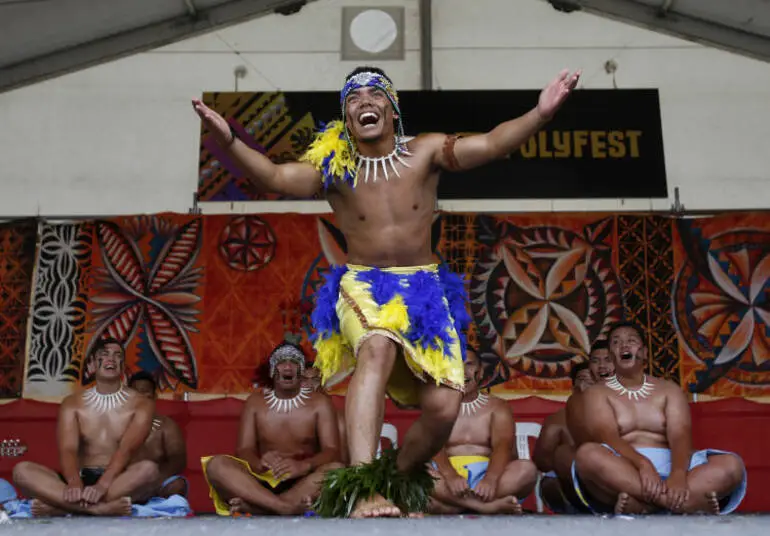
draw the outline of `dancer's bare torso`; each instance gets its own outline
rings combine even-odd
[[[439,169],[434,161],[437,145],[443,143],[444,135],[431,134],[417,137],[409,142],[408,148],[412,155],[404,158],[411,168],[396,163],[400,178],[389,169],[389,180],[385,180],[383,172],[379,170],[376,182],[364,182],[362,172],[355,189],[340,183],[328,190],[326,197],[335,213],[337,223],[347,242],[348,262],[369,266],[412,266],[432,263],[431,236],[431,227],[437,195]]]
[[[62,411],[67,413],[76,419],[79,432],[79,448],[78,455],[80,467],[106,467],[119,446],[120,442],[133,419],[138,406],[145,406],[144,399],[131,390],[126,390],[129,394],[127,401],[121,406],[102,413],[85,403],[82,394],[71,395],[64,401]]]

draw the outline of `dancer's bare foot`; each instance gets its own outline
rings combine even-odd
[[[33,517],[57,517],[66,515],[67,514],[63,511],[53,507],[37,499],[32,499],[30,506],[31,513]]]
[[[721,510],[718,498],[716,492],[708,492],[706,496],[708,507],[707,513],[714,515],[719,515]]]
[[[416,519],[420,519],[424,518],[425,514],[421,512],[411,512],[406,516],[409,518]]]
[[[479,513],[487,515],[521,515],[523,512],[522,507],[515,496],[508,496],[483,504],[484,505],[478,508]]]
[[[385,517],[402,517],[402,511],[379,494],[376,494],[368,499],[362,499],[358,501],[350,517],[355,519],[360,518]]]
[[[123,497],[110,502],[96,504],[89,508],[89,512],[97,516],[114,516],[123,517],[132,515],[132,502],[130,497]]]

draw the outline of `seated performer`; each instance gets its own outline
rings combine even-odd
[[[480,393],[479,386],[482,375],[481,363],[476,351],[469,347],[466,352],[465,371],[465,392],[460,413],[446,445],[434,459],[438,474],[430,511],[436,514],[458,514],[464,512],[474,512],[484,514],[522,514],[522,508],[516,497],[524,498],[533,490],[537,477],[535,465],[530,460],[520,460],[511,455],[515,450],[515,423],[509,405],[503,400]]]
[[[129,462],[150,433],[155,403],[123,385],[121,379],[124,368],[124,349],[115,339],[103,339],[96,342],[91,357],[95,370],[95,386],[82,392],[66,397],[61,404],[58,421],[58,443],[62,474],[32,462],[20,462],[14,469],[14,481],[23,494],[32,499],[31,510],[34,516],[64,515],[68,513],[103,516],[126,516],[132,514],[132,502],[146,501],[157,487],[158,466],[150,461]]]
[[[595,512],[648,513],[658,510],[666,510],[676,513],[728,513],[734,511],[743,499],[746,489],[746,472],[742,460],[735,454],[710,449],[693,452],[689,405],[681,387],[670,381],[645,375],[647,351],[642,332],[634,325],[624,323],[613,327],[609,336],[610,350],[615,366],[615,376],[588,389],[583,396],[582,411],[568,413],[569,427],[585,428],[590,442],[580,444],[573,467],[573,478],[576,493],[585,506]]]
[[[538,469],[544,474],[540,486],[542,499],[549,509],[555,513],[577,514],[587,512],[575,497],[571,480],[571,465],[574,458],[574,442],[568,430],[566,419],[566,409],[562,408],[545,419],[534,448],[533,459]],[[572,367],[570,373],[573,385],[573,394],[570,398],[582,392],[595,383],[588,362],[582,362]]]
[[[253,393],[246,401],[241,419],[236,456],[221,455],[202,458],[202,464],[217,514],[225,516],[236,514],[264,514],[297,515],[304,513],[318,494],[325,471],[339,467],[339,439],[336,414],[330,398],[321,392],[300,387],[305,366],[305,357],[300,348],[284,342],[275,349],[269,359],[272,388],[263,388]]]
[[[180,495],[186,498],[188,485],[186,478],[180,474],[185,470],[187,462],[186,444],[182,431],[173,419],[156,413],[153,418],[151,431],[144,444],[134,455],[134,461],[149,460],[158,464],[160,486],[153,496],[167,498],[173,495]],[[140,371],[132,376],[127,385],[149,399],[155,401],[157,393],[157,384],[152,375],[144,371]]]

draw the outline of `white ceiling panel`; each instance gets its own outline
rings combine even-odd
[[[239,22],[281,9],[299,8],[308,0],[0,0],[0,92],[61,74],[167,44],[227,25]]]

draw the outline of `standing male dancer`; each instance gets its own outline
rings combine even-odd
[[[299,161],[278,165],[237,139],[227,121],[195,98],[193,107],[227,155],[259,189],[307,199],[323,190],[347,243],[349,264],[331,269],[317,295],[312,319],[316,334],[317,365],[324,381],[339,381],[354,371],[346,399],[346,423],[350,468],[330,472],[320,502],[320,513],[358,517],[401,516],[403,510],[424,510],[433,484],[424,468],[449,438],[461,404],[464,378],[464,332],[470,319],[466,311],[466,293],[462,279],[432,262],[431,227],[440,171],[467,170],[504,157],[516,150],[551,119],[577,84],[580,75],[564,71],[541,92],[537,106],[520,117],[502,123],[487,133],[463,138],[435,133],[405,138],[397,91],[382,69],[361,66],[347,76],[340,98],[342,120],[330,122]],[[419,404],[423,412],[408,433],[398,454],[374,458],[384,415],[384,393],[402,404]],[[394,492],[389,484],[373,494],[361,490],[379,486],[367,481],[375,464],[387,464],[398,482],[419,483],[409,493]],[[341,495],[330,494],[332,479],[343,477],[350,486],[335,487]],[[400,500],[394,505],[393,496],[420,497],[413,502]],[[352,503],[349,509],[333,508],[339,502]]]

